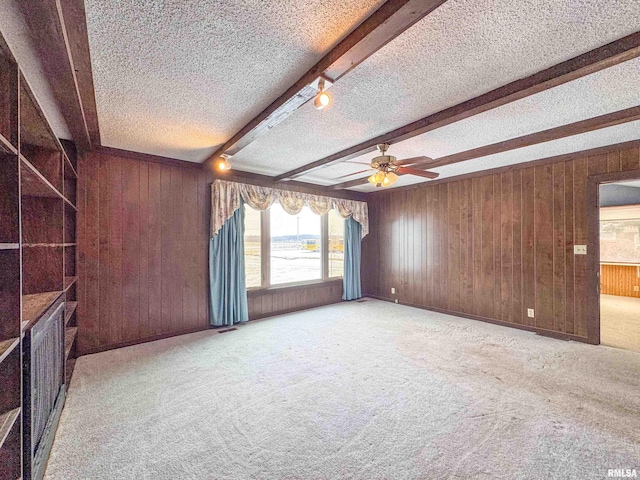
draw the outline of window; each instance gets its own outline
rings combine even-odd
[[[328,214],[328,277],[342,277],[344,268],[344,226],[345,220],[336,213],[336,211],[332,209]]]
[[[259,287],[262,285],[261,272],[261,213],[245,204],[244,206],[245,212],[245,225],[244,238],[245,260],[246,288]]]
[[[621,263],[640,263],[640,218],[630,218],[626,219],[622,219],[600,220],[600,257],[602,262]]]
[[[251,289],[313,281],[334,280],[343,276],[344,264],[344,236],[345,220],[332,209],[325,216],[316,215],[307,205],[296,215],[289,215],[277,201],[266,211],[258,211],[244,204],[245,226],[244,239],[246,286]]]
[[[321,217],[315,214],[306,205],[298,215],[289,215],[279,203],[274,203],[268,211],[270,218],[271,241],[270,254],[270,276],[272,285],[322,279]]]

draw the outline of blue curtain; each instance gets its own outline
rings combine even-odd
[[[362,226],[350,216],[345,222],[344,245],[344,264],[343,287],[343,300],[354,300],[362,297],[360,268],[361,270],[361,240]]]
[[[213,236],[210,241],[209,252],[210,306],[211,317],[210,321],[213,326],[231,325],[248,320],[248,310],[245,271],[244,242],[244,204],[223,225],[217,236]]]

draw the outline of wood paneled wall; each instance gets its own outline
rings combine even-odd
[[[79,215],[78,352],[83,354],[160,336],[206,328],[208,321],[207,287],[208,203],[209,182],[200,169],[173,166],[96,153],[82,156],[79,163]]]
[[[491,173],[373,194],[369,198],[371,234],[363,243],[365,290],[368,294],[386,299],[397,298],[402,303],[454,313],[552,334],[557,333],[581,339],[587,338],[588,261],[586,255],[573,255],[573,244],[588,244],[587,177],[596,174],[640,169],[639,147],[635,146],[593,156],[519,165]],[[535,310],[535,318],[530,318],[527,313],[530,308]],[[392,286],[398,290],[396,295],[390,294]]]
[[[343,288],[342,279],[326,282],[292,287],[288,287],[249,291],[248,298],[250,319],[256,319],[278,314],[291,312],[338,302],[342,301]]]
[[[154,157],[109,149],[83,155],[79,160],[78,219],[79,263],[78,298],[78,354],[85,354],[159,338],[208,328],[208,253],[211,174],[197,165],[159,160]],[[341,282],[330,282],[306,287],[277,288],[249,293],[250,320],[340,301],[342,293]],[[322,192],[296,182],[288,182],[277,187],[313,193]],[[273,186],[262,176],[238,175],[234,180]],[[350,193],[336,195],[362,199],[361,194]]]
[[[600,273],[601,293],[604,294],[633,297],[640,298],[640,291],[634,291],[634,287],[640,287],[640,267],[636,266],[615,265],[607,264],[602,264]]]

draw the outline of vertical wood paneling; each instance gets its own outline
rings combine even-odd
[[[149,178],[149,165],[143,162],[139,162],[139,180],[138,185],[139,201],[139,287],[138,292],[139,298],[139,313],[138,338],[149,330],[149,288],[150,284],[149,269],[149,254],[150,240],[149,233],[150,221],[149,223],[150,213]]]
[[[539,328],[553,330],[553,238],[554,234],[553,227],[553,185],[552,164],[535,168],[535,203],[534,207],[535,255],[535,283],[536,287],[535,308],[535,325]]]
[[[500,214],[500,242],[498,250],[501,256],[501,274],[498,278],[500,279],[500,302],[499,319],[506,322],[513,322],[512,316],[513,312],[512,304],[513,298],[513,198],[513,172],[507,172],[500,175],[500,200],[495,203],[501,207]]]
[[[122,179],[123,183],[122,194],[122,221],[123,225],[122,236],[122,264],[123,320],[126,325],[123,341],[139,338],[140,332],[140,221],[139,214],[141,206],[139,176],[140,162],[126,162],[122,163]]]
[[[80,178],[79,200],[86,211],[80,215],[79,231],[84,232],[80,241],[80,268],[84,275],[86,285],[79,284],[80,304],[85,309],[78,311],[79,342],[78,347],[81,354],[164,335],[206,328],[208,323],[206,304],[206,285],[203,280],[207,272],[208,210],[205,200],[199,201],[198,196],[209,196],[205,171],[92,153],[81,158],[79,168],[85,173]],[[200,209],[207,209],[207,214],[201,214]]]
[[[205,170],[93,152],[83,156],[78,163],[82,174],[79,179],[79,271],[83,273],[78,289],[79,298],[78,323],[78,353],[83,354],[170,335],[208,328],[208,260],[211,175]],[[300,288],[277,288],[249,294],[249,308],[252,319],[342,301],[342,280]],[[418,292],[413,286],[421,271],[412,260],[421,248],[414,243],[421,235],[419,228],[412,223],[422,213],[417,209],[406,213],[393,243],[398,249],[407,251],[401,265],[403,270],[412,269],[414,277],[396,276],[405,291]],[[379,242],[371,244],[373,253],[379,251]],[[372,277],[378,277],[376,263]],[[394,205],[395,213],[404,211]],[[377,288],[377,280],[369,288]],[[385,240],[391,242],[390,234]]]
[[[522,288],[523,292],[522,311],[523,324],[530,326],[535,325],[535,319],[528,317],[527,312],[530,308],[535,309],[536,299],[535,231],[535,225],[534,221],[535,217],[535,169],[531,167],[523,169],[522,174],[522,257]]]
[[[404,303],[462,313],[497,321],[586,338],[589,277],[588,256],[573,254],[573,244],[588,244],[588,211],[596,205],[587,206],[587,179],[589,175],[640,169],[640,149],[634,148],[586,158],[577,158],[553,163],[515,166],[502,172],[436,183],[396,192],[390,191],[373,195],[369,209],[375,209],[377,234],[381,245],[401,248],[380,248],[375,258],[365,256],[364,261],[380,266],[376,287],[369,287],[374,295],[389,298],[391,282],[399,278],[410,278],[414,285],[396,296]],[[606,279],[609,285],[617,284],[619,291],[633,289],[632,279],[610,271]],[[535,318],[527,317],[528,308],[534,308]],[[407,263],[407,257],[418,261]]]
[[[565,332],[565,296],[566,292],[565,287],[566,266],[565,213],[566,211],[564,203],[565,199],[565,163],[557,163],[553,165],[553,203],[552,207],[553,217],[553,250],[552,254],[553,262],[553,283],[552,287],[553,303],[553,323],[552,330],[557,331]]]
[[[604,294],[640,298],[640,291],[635,291],[633,287],[640,287],[639,267],[635,266],[615,265],[603,264],[601,267],[601,293]]]
[[[524,251],[522,239],[522,170],[517,170],[513,172],[513,181],[512,192],[513,196],[512,223],[513,247],[512,292],[512,312],[511,317],[513,323],[520,324],[524,323],[523,292],[523,251]]]

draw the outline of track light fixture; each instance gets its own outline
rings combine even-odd
[[[325,80],[321,77],[318,82],[318,86],[319,92],[316,96],[314,101],[314,105],[316,109],[320,110],[328,106],[331,102],[331,98],[329,94],[325,90],[324,92],[325,86]]]
[[[227,154],[222,154],[221,156],[222,160],[217,164],[217,169],[222,172],[230,170],[231,168],[230,164],[228,160],[230,156]]]

